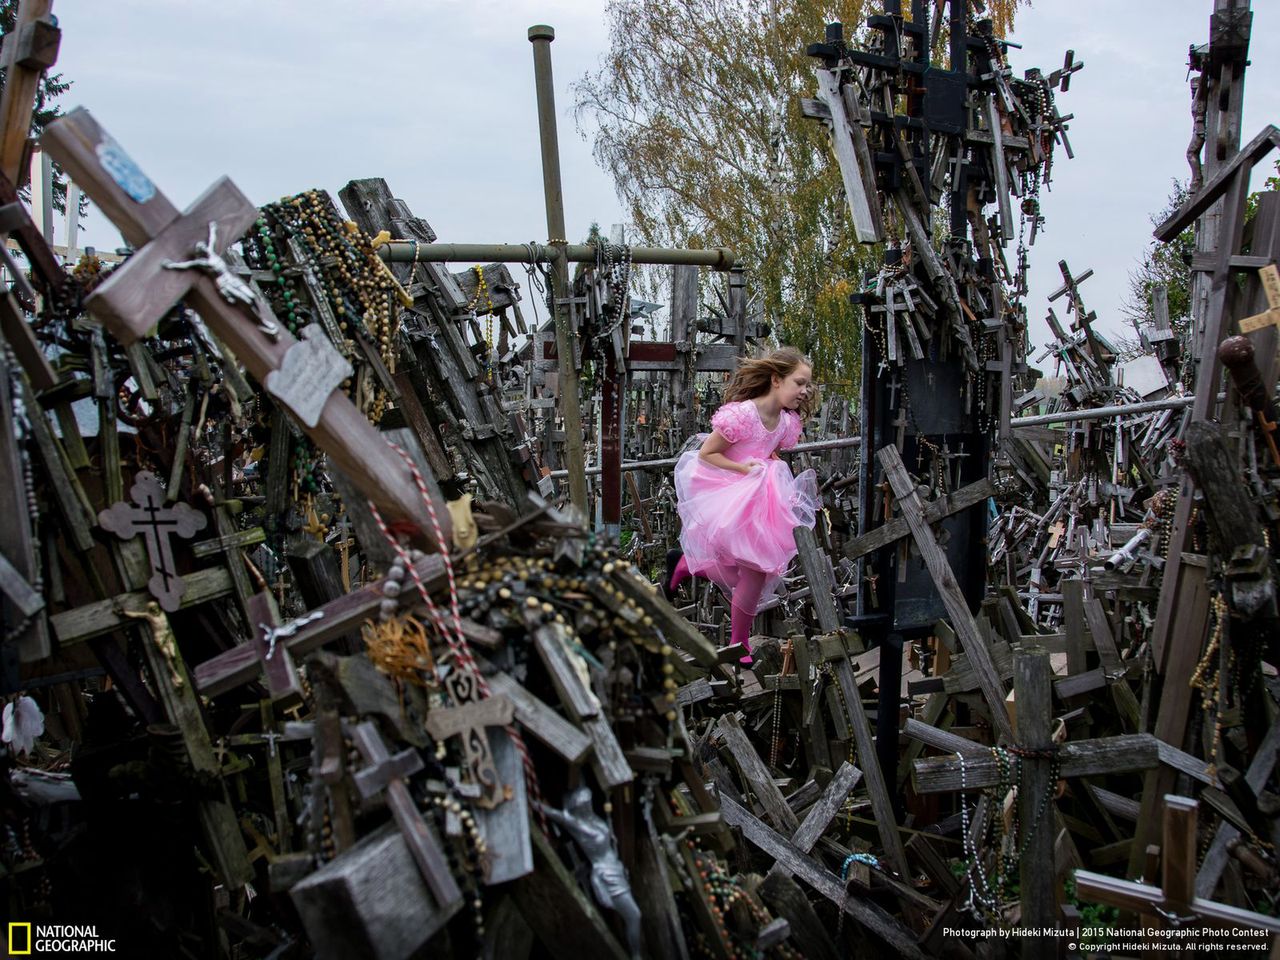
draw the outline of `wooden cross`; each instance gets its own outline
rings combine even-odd
[[[358,789],[367,798],[385,789],[388,805],[425,882],[441,909],[448,909],[462,900],[462,893],[453,877],[442,849],[418,810],[404,778],[421,768],[422,760],[415,750],[407,750],[394,757],[390,755],[373,721],[364,721],[352,731],[352,739],[367,765],[355,778]]]
[[[1066,261],[1061,259],[1058,265],[1064,281],[1063,286],[1049,296],[1050,303],[1064,295],[1068,295],[1068,299],[1076,319],[1076,325],[1085,335],[1089,352],[1100,371],[1106,372],[1107,368],[1102,355],[1101,348],[1093,334],[1090,324],[1097,315],[1087,312],[1078,288],[1082,282],[1093,275],[1092,269],[1085,270],[1080,276],[1073,277]]]
[[[1075,61],[1074,56],[1074,50],[1066,50],[1062,68],[1051,73],[1047,81],[1050,87],[1056,87],[1060,84],[1060,90],[1065,93],[1069,88],[1070,78],[1072,74],[1082,69],[1084,65],[1083,61]]]
[[[265,588],[252,596],[248,601],[249,624],[252,634],[251,642],[258,656],[272,703],[283,710],[303,702],[303,690],[287,645],[282,641],[279,615],[274,596]]]
[[[260,383],[282,376],[282,368],[297,366],[293,348],[309,349],[276,322],[264,300],[256,297],[246,304],[223,272],[216,279],[200,271],[165,269],[167,264],[188,259],[198,243],[209,248],[210,257],[217,256],[257,218],[257,210],[228,178],[219,180],[181,214],[88,112],[81,107],[48,127],[41,144],[67,170],[138,251],[89,297],[85,304],[126,345],[143,335],[181,298],[191,305]],[[388,523],[411,523],[430,547],[432,526],[424,500],[405,462],[340,390],[335,390],[332,378],[312,381],[307,370],[292,369],[288,381],[275,391],[277,398],[292,404],[305,432],[380,510]],[[442,497],[431,490],[445,545],[452,530]]]
[[[1251,333],[1269,326],[1280,326],[1280,272],[1275,264],[1269,264],[1259,269],[1258,273],[1269,307],[1267,311],[1240,320],[1239,325],[1241,333]]]
[[[1239,942],[1262,944],[1262,938],[1241,937],[1240,928],[1280,934],[1280,919],[1196,896],[1194,887],[1196,876],[1198,803],[1190,798],[1165,794],[1164,807],[1161,886],[1125,880],[1083,870],[1075,870],[1076,891],[1079,897],[1138,912],[1163,926],[1177,928],[1194,922],[1198,925],[1208,923],[1232,928],[1232,935]]]
[[[1005,695],[986,643],[979,632],[949,562],[925,516],[925,508],[903,463],[897,447],[889,445],[878,451],[877,455],[907,524],[934,581],[957,636],[972,665],[996,731],[1012,741],[1013,732],[1005,705]]]
[[[155,475],[147,471],[137,473],[130,493],[135,505],[121,501],[100,512],[98,518],[103,529],[127,541],[141,534],[144,538],[153,573],[146,586],[166,612],[178,610],[186,585],[174,567],[170,536],[174,535],[188,539],[208,524],[205,516],[183,502],[166,508],[164,487]]]
[[[994,494],[994,488],[989,479],[984,479],[924,504],[923,516],[926,523],[933,524],[962,511],[982,503]],[[905,519],[896,518],[870,531],[847,546],[844,555],[851,560],[856,560],[912,533]],[[962,452],[951,454],[954,459],[968,455]]]
[[[0,170],[14,184],[20,183],[34,103],[43,73],[56,62],[61,34],[51,13],[52,0],[21,0],[13,31],[4,37],[3,47],[0,51],[0,66],[6,70],[6,79],[0,103]]]

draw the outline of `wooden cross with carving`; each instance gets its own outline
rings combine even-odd
[[[219,267],[222,253],[257,219],[257,209],[228,178],[221,178],[181,214],[114,139],[81,107],[50,125],[40,143],[60,163],[138,251],[87,299],[86,306],[126,345],[146,334],[180,298],[190,304],[259,382],[289,409],[307,434],[380,510],[390,524],[410,524],[428,548],[434,549],[431,518],[410,469],[338,387],[343,363],[323,362],[326,347],[304,329],[301,342],[276,321],[267,303],[249,291],[247,301],[234,276]],[[450,541],[450,520],[433,478],[425,476],[445,545]],[[205,269],[165,269],[195,259]]]
[[[130,493],[135,505],[120,501],[99,513],[99,522],[103,529],[127,541],[140,534],[144,536],[153,573],[146,586],[167,613],[177,610],[187,587],[175,569],[170,539],[171,535],[189,538],[206,526],[206,518],[187,504],[179,503],[171,507],[165,506],[165,489],[158,479],[146,470],[137,474]]]

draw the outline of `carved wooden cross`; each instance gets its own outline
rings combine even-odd
[[[113,222],[137,252],[86,300],[86,306],[126,345],[144,335],[180,298],[190,304],[258,381],[265,384],[294,414],[307,434],[380,510],[389,523],[406,522],[425,534],[424,546],[434,543],[429,512],[408,466],[335,384],[333,364],[321,365],[319,377],[298,369],[298,361],[313,354],[316,346],[309,338],[304,345],[278,323],[261,297],[248,303],[229,286],[231,274],[166,268],[168,264],[191,259],[200,243],[199,257],[213,264],[257,217],[256,207],[226,177],[219,180],[181,214],[87,110],[79,108],[49,126],[40,142]],[[452,530],[444,503],[429,474],[425,477],[447,545]]]
[[[130,493],[135,505],[121,501],[100,512],[98,519],[102,528],[126,541],[140,534],[144,535],[153,573],[147,584],[149,590],[166,612],[178,610],[186,586],[174,567],[170,535],[176,535],[188,539],[207,525],[206,517],[186,504],[181,502],[171,507],[165,507],[165,489],[156,476],[146,470],[137,474]]]

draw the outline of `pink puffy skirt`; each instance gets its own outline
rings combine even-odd
[[[743,568],[765,573],[761,604],[775,593],[785,571],[797,552],[793,530],[800,525],[812,528],[821,503],[813,469],[793,477],[789,465],[782,460],[768,460],[747,475],[713,466],[699,459],[698,450],[705,435],[692,438],[679,459],[674,474],[678,511],[682,521],[680,540],[690,573],[710,579],[731,595]]]

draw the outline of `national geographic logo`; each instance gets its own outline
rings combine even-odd
[[[116,953],[116,940],[98,937],[95,926],[34,925],[30,922],[9,922],[8,927],[8,952],[10,956],[25,956],[50,953]]]

